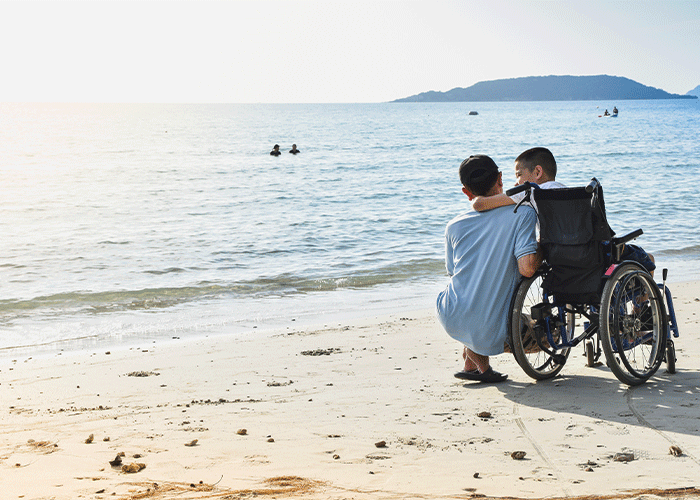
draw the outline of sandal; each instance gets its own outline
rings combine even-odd
[[[507,374],[503,374],[495,371],[490,367],[484,372],[478,374],[477,380],[483,383],[498,383],[507,380],[508,376]]]
[[[473,376],[475,375],[479,375],[479,373],[477,369],[476,369],[469,371],[463,370],[455,373],[454,376],[455,377],[459,379],[466,380],[474,380]]]
[[[471,371],[463,371],[455,373],[455,377],[466,380],[478,381],[484,383],[496,383],[506,381],[509,375],[496,372],[490,366],[485,372],[481,373],[477,370]]]

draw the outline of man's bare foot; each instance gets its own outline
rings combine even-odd
[[[464,372],[471,372],[478,369],[477,365],[468,357],[467,353],[468,349],[465,345],[463,352],[463,358],[465,362],[464,367]]]
[[[470,371],[476,369],[481,373],[483,373],[489,369],[489,357],[478,354],[465,347],[465,353],[464,351],[465,361],[465,371]]]

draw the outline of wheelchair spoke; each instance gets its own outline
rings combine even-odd
[[[561,345],[561,333],[556,329],[552,332],[534,320],[532,316],[532,307],[544,305],[551,306],[551,301],[544,295],[541,285],[543,277],[539,274],[531,278],[523,279],[515,293],[510,318],[510,337],[514,355],[518,363],[529,376],[538,380],[546,379],[556,376],[562,368],[567,358],[570,349]],[[559,316],[559,308],[554,307],[552,313]],[[564,313],[563,317],[567,318],[574,315]]]

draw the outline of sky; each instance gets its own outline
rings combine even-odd
[[[0,1],[0,102],[345,103],[385,102],[431,90],[444,91],[497,79],[552,75],[608,75],[625,77],[671,93],[684,94],[700,84],[700,0],[588,0],[438,0],[416,1],[355,0],[107,1]]]

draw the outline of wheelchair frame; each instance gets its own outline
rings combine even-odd
[[[642,384],[656,373],[663,361],[667,362],[667,372],[675,373],[676,356],[672,336],[677,339],[679,332],[670,291],[666,285],[667,269],[663,269],[663,283],[655,283],[651,273],[635,261],[624,261],[620,258],[624,244],[644,233],[639,229],[622,237],[614,238],[604,243],[611,262],[604,273],[602,288],[594,301],[587,300],[577,301],[569,293],[563,301],[558,301],[556,295],[542,288],[542,281],[552,269],[546,262],[534,276],[522,279],[513,293],[510,310],[508,339],[515,359],[527,375],[537,380],[553,378],[562,370],[572,348],[584,342],[588,366],[595,366],[601,354],[605,354],[607,364],[620,381],[631,386]],[[526,183],[507,191],[508,195],[527,190],[525,199],[516,206],[515,211],[524,203],[530,203],[531,188],[540,189],[536,184]],[[601,186],[594,178],[585,189],[587,193],[597,194]],[[583,323],[583,331],[576,334],[577,319]]]

